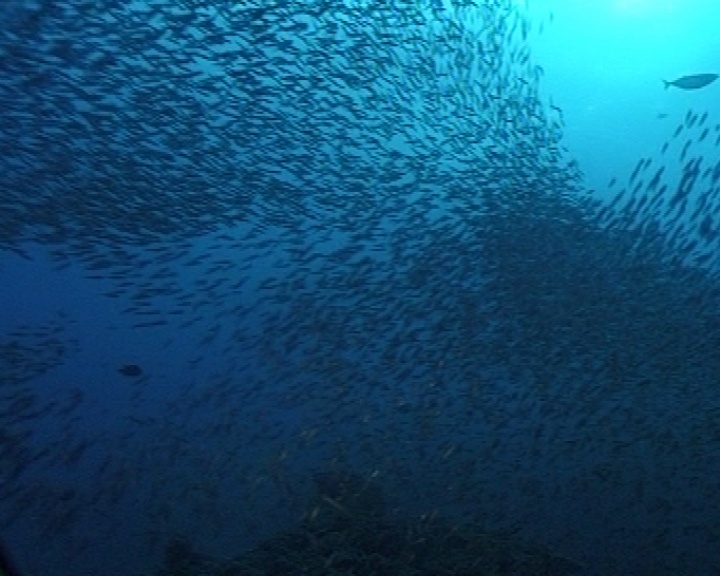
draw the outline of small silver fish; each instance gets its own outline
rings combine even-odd
[[[699,89],[708,85],[718,78],[718,74],[711,73],[707,74],[700,74],[684,76],[670,82],[663,80],[666,89],[670,86],[675,86],[682,89],[689,90]]]

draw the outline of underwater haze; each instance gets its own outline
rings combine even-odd
[[[0,544],[12,571],[31,576],[137,576],[291,574],[440,574],[442,562],[467,560],[463,574],[708,575],[720,574],[720,34],[720,4],[711,0],[247,0],[227,3],[202,0],[13,0],[0,5],[0,392]],[[254,554],[280,542],[294,561],[264,569]],[[393,534],[370,546],[362,531]]]

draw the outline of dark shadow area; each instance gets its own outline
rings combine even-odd
[[[491,575],[563,576],[580,572],[579,565],[546,549],[507,535],[487,532],[474,525],[453,525],[434,515],[426,515],[413,519],[390,519],[379,483],[343,473],[327,473],[316,475],[316,500],[307,516],[294,528],[284,532],[230,561],[220,562],[194,551],[190,542],[176,539],[166,549],[164,566],[154,576],[259,576],[284,574],[429,576],[450,575],[456,576]]]

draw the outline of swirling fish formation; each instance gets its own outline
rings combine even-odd
[[[132,502],[154,528],[143,545],[153,553],[194,517],[193,534],[210,545],[232,531],[246,543],[271,531],[274,506],[303,515],[309,470],[346,466],[384,480],[388,496],[411,513],[445,512],[540,538],[603,573],[653,573],[712,565],[711,544],[684,554],[677,535],[692,529],[709,543],[720,534],[698,511],[718,504],[710,485],[720,472],[713,433],[720,407],[714,388],[720,369],[718,315],[718,167],[706,152],[720,147],[720,127],[707,115],[691,111],[659,154],[640,160],[625,186],[608,203],[585,188],[580,169],[562,146],[563,112],[539,96],[543,70],[530,56],[531,23],[511,0],[399,2],[374,0],[256,1],[229,3],[157,0],[128,3],[79,0],[71,2],[25,2],[2,9],[13,24],[0,30],[2,114],[0,118],[0,246],[25,258],[37,244],[50,251],[59,269],[77,263],[121,305],[131,328],[162,331],[163,346],[183,349],[178,387],[165,406],[145,402],[146,387],[163,379],[163,368],[119,359],[112,371],[133,388],[126,432],[87,439],[75,427],[49,457],[23,437],[12,464],[17,479],[49,464],[92,468],[94,490],[9,480],[1,488],[6,528],[33,514],[48,533],[92,523],[92,514]],[[78,555],[86,555],[93,543],[76,527]],[[53,417],[69,419],[84,402],[80,399]],[[667,552],[649,559],[645,549]],[[587,530],[588,517],[603,529]]]

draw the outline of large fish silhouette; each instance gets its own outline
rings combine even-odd
[[[666,89],[670,86],[674,86],[686,90],[692,90],[701,88],[707,86],[718,78],[718,74],[710,73],[706,74],[700,74],[684,76],[670,82],[663,80]]]

